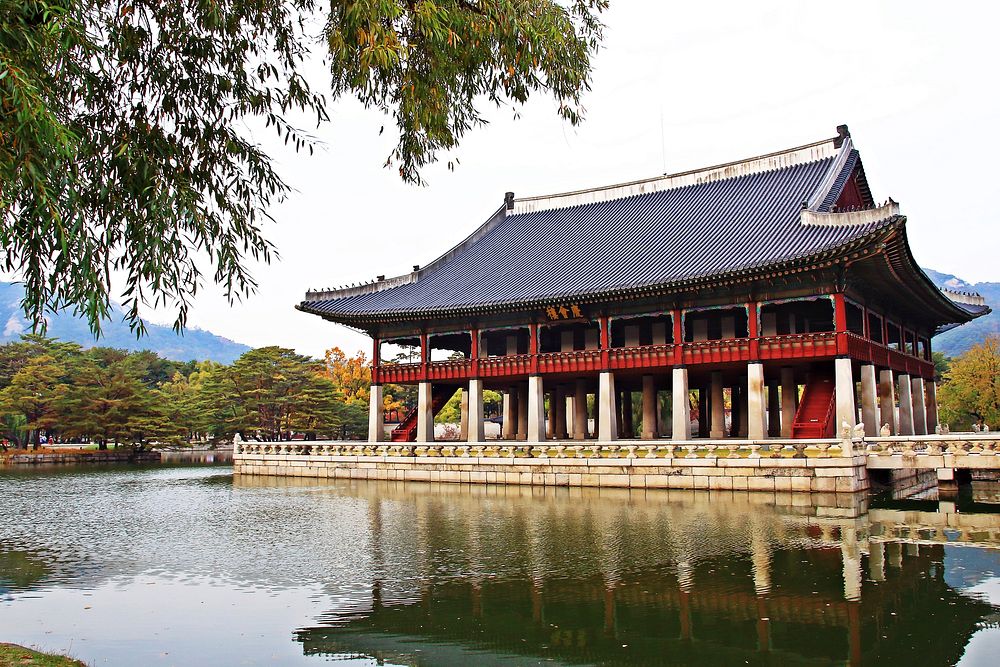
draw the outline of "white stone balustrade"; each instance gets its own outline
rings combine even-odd
[[[844,444],[840,439],[760,440],[719,439],[682,441],[668,440],[646,441],[617,441],[613,444],[594,441],[581,444],[550,442],[514,444],[501,440],[472,443],[441,441],[437,442],[375,443],[344,441],[299,441],[267,442],[241,441],[234,443],[234,454],[275,455],[292,457],[301,456],[338,456],[396,458],[431,457],[458,458],[655,459],[687,458],[692,459],[767,459],[794,458],[828,458],[842,456]]]

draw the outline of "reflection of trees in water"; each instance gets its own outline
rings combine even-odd
[[[650,498],[631,502],[595,494],[564,494],[561,500],[543,492],[414,492],[391,484],[357,486],[352,493],[369,498],[369,532],[374,574],[369,600],[327,613],[317,626],[296,634],[306,654],[363,655],[405,664],[554,660],[569,663],[628,664],[906,664],[953,664],[962,654],[971,634],[996,611],[990,604],[954,592],[943,579],[945,546],[868,542],[865,515],[829,520],[819,516],[832,508],[778,507],[735,497],[708,501],[707,494],[673,494],[666,503]],[[880,572],[871,571],[866,554],[878,545]]]
[[[52,568],[47,558],[42,553],[19,550],[0,543],[0,593],[27,590],[45,581],[52,573]]]

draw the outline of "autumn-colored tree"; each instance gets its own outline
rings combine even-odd
[[[324,362],[324,372],[333,384],[342,400],[349,403],[356,401],[367,402],[371,383],[371,368],[365,354],[361,351],[349,358],[338,346],[326,351]]]
[[[972,347],[952,362],[939,391],[940,420],[951,424],[956,430],[974,423],[989,425],[992,429],[1000,426],[1000,336],[990,335],[983,342]]]

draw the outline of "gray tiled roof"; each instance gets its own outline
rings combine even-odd
[[[662,285],[736,270],[758,267],[807,256],[838,246],[874,230],[885,222],[856,225],[801,225],[801,206],[830,177],[834,177],[832,191],[822,199],[818,209],[829,209],[857,161],[857,152],[850,149],[846,160],[829,157],[805,163],[649,193],[567,207],[501,216],[484,234],[421,272],[415,281],[392,288],[303,302],[300,307],[313,313],[356,319],[375,314],[410,314],[562,299],[643,286]]]

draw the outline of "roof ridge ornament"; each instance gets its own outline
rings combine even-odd
[[[823,212],[804,207],[799,215],[801,224],[809,226],[853,226],[869,224],[882,221],[892,217],[900,215],[900,205],[891,198],[880,206],[843,211]]]
[[[986,305],[985,299],[977,292],[972,292],[961,290],[957,290],[945,287],[939,287],[940,291],[952,301],[969,305],[978,306],[982,306]]]

